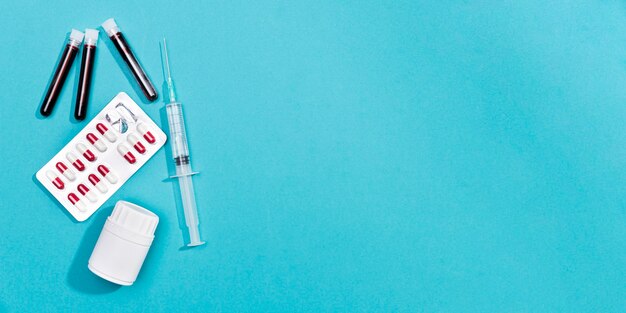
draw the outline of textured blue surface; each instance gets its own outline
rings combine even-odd
[[[10,1],[3,4],[0,22],[2,101],[0,107],[2,178],[0,182],[0,311],[98,311],[347,312],[370,311],[437,312],[623,312],[626,305],[626,202],[624,198],[626,169],[626,5],[621,1],[590,1],[586,3],[426,1],[286,1],[278,2],[202,1],[158,5],[114,0],[90,3],[61,1]],[[71,121],[77,66],[73,69],[53,116],[41,120],[35,115],[67,32],[72,28],[96,27],[108,17],[115,17],[157,86],[162,84],[158,40],[166,35],[179,95],[186,106],[194,169],[202,172],[196,179],[202,234],[208,244],[198,249],[180,250],[182,244],[172,184],[162,181],[168,174],[166,152],[162,150],[87,222],[75,224],[34,181],[34,173],[86,124]],[[90,274],[85,265],[105,218],[120,198],[148,207],[162,218],[153,247],[135,286],[118,288]],[[120,90],[141,99],[115,61],[107,37],[99,42],[90,118]],[[160,125],[164,125],[160,101],[142,106]]]

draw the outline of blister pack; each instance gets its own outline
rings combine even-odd
[[[101,112],[82,129],[70,142],[36,173],[37,179],[69,212],[77,221],[85,221],[163,146],[167,138],[163,132],[137,104],[126,93],[121,92],[108,103]]]

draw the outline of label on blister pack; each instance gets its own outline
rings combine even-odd
[[[126,93],[121,92],[107,104],[101,112],[92,120],[58,153],[36,173],[36,177],[47,190],[65,207],[76,220],[83,221],[88,218],[108,199],[141,167],[163,146],[167,138],[163,132],[135,102]]]

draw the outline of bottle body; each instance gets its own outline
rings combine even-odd
[[[139,85],[146,98],[150,101],[156,100],[158,96],[157,91],[137,59],[122,33],[118,31],[110,35],[109,37],[113,42],[120,55],[129,68],[133,76]]]
[[[88,263],[88,268],[95,274],[107,280],[120,285],[129,286],[133,284],[137,277],[150,247],[150,242],[146,245],[124,239],[113,232],[119,228],[109,220],[107,220],[94,249]]]
[[[139,273],[154,238],[154,233],[158,224],[159,218],[153,213],[135,204],[124,201],[118,201],[112,213],[107,219],[88,262],[88,267],[92,272],[100,277],[116,284],[128,286],[134,283]]]
[[[95,45],[84,45],[83,50],[77,95],[74,116],[76,120],[84,120],[87,113],[93,68],[95,59],[96,47]]]

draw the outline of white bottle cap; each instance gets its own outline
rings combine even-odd
[[[118,201],[111,215],[107,220],[89,260],[88,268],[95,274],[102,278],[114,283],[128,286],[133,284],[141,268],[154,237],[154,233],[159,221],[158,216],[144,208],[125,201]]]
[[[97,44],[99,32],[97,29],[86,29],[85,32],[85,37],[84,44],[89,45],[96,46]]]
[[[104,29],[108,36],[111,36],[120,31],[119,27],[118,26],[113,18],[109,18],[101,24],[102,28]]]
[[[75,44],[76,42],[75,46],[79,46],[81,42],[82,43],[84,35],[83,33],[75,29],[72,29],[70,33],[69,39],[71,44],[72,40]]]

